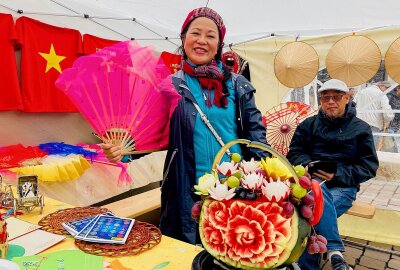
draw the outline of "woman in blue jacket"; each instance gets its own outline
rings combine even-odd
[[[266,143],[266,132],[262,122],[261,112],[256,108],[254,97],[255,89],[243,76],[231,73],[221,62],[221,56],[224,38],[226,30],[221,17],[212,9],[204,7],[191,11],[184,22],[181,31],[182,44],[181,49],[183,57],[182,69],[173,75],[172,81],[177,91],[182,97],[170,120],[169,146],[164,169],[164,177],[161,189],[161,219],[160,227],[163,234],[190,243],[200,242],[200,239],[196,239],[197,225],[191,216],[191,208],[200,197],[194,194],[194,187],[198,178],[206,172],[210,172],[213,160],[220,147],[216,138],[202,120],[199,113],[193,104],[197,104],[225,143],[238,138]],[[240,154],[247,160],[252,157],[259,159],[268,154],[258,149],[242,149],[236,144],[229,150]],[[106,155],[111,159],[115,158],[110,150],[105,149]],[[229,157],[225,155],[224,159],[229,161]]]

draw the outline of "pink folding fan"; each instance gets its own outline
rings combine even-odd
[[[98,135],[105,142],[123,146],[123,154],[148,152],[165,149],[168,143],[169,125],[169,119],[178,102],[180,96],[175,90],[172,84],[168,67],[159,63],[159,57],[155,56],[152,48],[139,46],[135,41],[125,41],[103,49],[94,54],[78,58],[74,63],[73,67],[64,71],[56,82],[57,87],[67,94]]]

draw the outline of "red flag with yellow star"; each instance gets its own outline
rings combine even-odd
[[[22,102],[19,83],[18,79],[15,55],[14,50],[14,44],[17,38],[15,30],[13,18],[10,14],[0,14],[0,84],[0,110],[18,110],[22,109]]]
[[[84,34],[83,37],[83,53],[86,55],[95,53],[99,50],[105,47],[111,46],[120,41],[106,39],[98,37],[88,34]]]
[[[73,62],[82,53],[82,43],[81,34],[77,30],[52,26],[27,17],[20,17],[16,22],[16,28],[18,36],[18,42],[22,49],[21,58],[21,86],[24,111],[31,112],[77,112],[76,108],[67,96],[55,86],[54,82],[62,72],[64,70],[72,66]]]
[[[163,62],[170,70],[171,74],[173,74],[182,68],[181,67],[182,56],[178,54],[174,54],[164,51],[163,51],[160,56],[160,61],[164,61]]]

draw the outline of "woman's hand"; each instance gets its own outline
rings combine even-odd
[[[122,154],[122,150],[121,146],[117,146],[112,144],[99,144],[108,160],[112,162],[116,162],[121,161],[122,157],[123,158]]]

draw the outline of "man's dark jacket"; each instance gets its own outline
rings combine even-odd
[[[356,111],[351,101],[346,107],[345,116],[333,120],[329,119],[320,109],[318,114],[303,121],[297,128],[292,139],[287,157],[293,165],[306,165],[310,162],[319,160],[324,161],[336,161],[338,165],[335,177],[327,183],[328,188],[337,187],[355,187],[359,189],[359,184],[375,177],[379,164],[374,144],[371,128],[367,123],[356,117]]]
[[[196,178],[195,163],[195,157],[193,139],[193,130],[197,113],[198,113],[193,104],[195,100],[184,80],[184,75],[182,71],[178,71],[173,77],[173,83],[178,92],[182,97],[171,118],[170,124],[169,147],[164,168],[164,178],[161,190],[161,220],[160,227],[163,234],[186,242],[192,243],[196,242],[197,225],[191,216],[191,209],[195,201],[201,200],[199,196],[194,194],[194,187]],[[236,94],[236,98],[238,137],[240,138],[266,143],[266,130],[262,123],[261,113],[256,107],[254,99],[255,88],[242,76],[236,74],[232,74],[233,85]],[[259,159],[268,155],[263,151],[254,148],[250,149],[243,149],[243,157],[246,161],[254,157]]]

